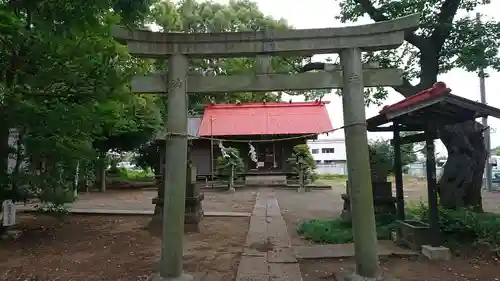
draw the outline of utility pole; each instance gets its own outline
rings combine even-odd
[[[211,159],[211,165],[210,163],[211,171],[211,180],[212,186],[213,188],[214,178],[214,162],[215,164],[214,155],[214,150],[213,131],[213,123],[214,119],[213,116],[210,116],[210,143],[211,149],[210,147]]]
[[[485,186],[488,191],[492,192],[492,170],[491,157],[490,130],[488,124],[487,117],[482,117],[482,125],[487,128],[484,132],[485,147],[487,151],[487,159],[485,167]],[[485,78],[486,74],[483,65],[483,68],[479,72],[479,81],[480,91],[481,103],[487,104],[486,99]],[[481,34],[482,25],[481,24],[481,14],[476,12],[477,29],[476,27],[478,33]]]

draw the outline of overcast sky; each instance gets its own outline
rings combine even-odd
[[[252,0],[258,3],[260,9],[264,14],[273,16],[275,19],[284,18],[293,26],[298,29],[313,28],[336,27],[343,26],[340,22],[336,21],[334,17],[339,13],[339,8],[337,3],[333,0],[313,0],[309,1],[295,0]],[[479,84],[479,80],[475,74],[459,70],[455,70],[439,77],[439,80],[445,82],[452,90],[453,94],[458,95],[476,101],[480,101]],[[332,123],[334,127],[340,127],[343,123],[342,107],[341,98],[333,94],[331,94],[323,99],[331,102],[328,106],[328,108]],[[487,103],[496,107],[500,107],[500,97],[495,88],[497,88],[496,84],[500,82],[500,74],[490,71],[490,76],[486,82],[486,87]],[[491,146],[495,147],[500,145],[500,120],[489,117],[489,123],[493,129],[491,136]],[[478,11],[482,13],[486,18],[493,18],[500,19],[499,15],[495,17],[495,12],[500,11],[500,1],[497,1]],[[391,104],[401,100],[402,96],[396,92],[391,90],[387,99],[383,104]],[[367,117],[375,116],[381,108],[377,106],[372,106],[366,109]],[[391,133],[370,133],[368,138],[376,138],[380,137],[389,138]],[[329,135],[328,138],[344,138],[343,131],[338,131]],[[326,56],[314,56],[313,61],[323,61]],[[437,149],[441,152],[446,151],[439,141]],[[218,0],[216,2],[226,3],[230,0]],[[371,23],[368,19],[359,23]]]

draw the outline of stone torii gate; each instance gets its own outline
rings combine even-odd
[[[356,259],[356,274],[352,277],[377,278],[379,273],[376,249],[377,244],[369,162],[364,99],[364,87],[401,85],[401,71],[397,69],[363,69],[361,57],[363,51],[376,51],[396,48],[403,43],[405,31],[416,28],[419,21],[419,15],[412,15],[394,20],[366,25],[337,28],[220,33],[187,34],[179,33],[160,33],[116,27],[113,32],[117,39],[127,44],[130,54],[142,58],[168,58],[168,74],[155,74],[134,79],[132,86],[134,92],[147,93],[168,93],[167,111],[169,115],[166,125],[168,131],[166,149],[166,177],[164,189],[163,232],[159,274],[150,280],[194,280],[191,276],[184,274],[182,269],[183,255],[184,214],[186,190],[186,176],[188,140],[187,135],[188,93],[207,94],[234,92],[265,92],[283,90],[301,90],[342,88],[342,93],[348,168]],[[188,58],[210,58],[215,57],[257,57],[256,75],[207,76],[188,76]],[[272,74],[269,56],[308,56],[339,52],[341,69],[322,72],[293,74]]]

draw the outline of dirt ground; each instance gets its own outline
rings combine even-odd
[[[25,214],[21,216],[19,224],[22,228],[22,235],[14,241],[0,241],[0,280],[11,281],[17,280],[28,281],[70,280],[77,281],[130,281],[144,280],[155,269],[160,255],[160,241],[149,234],[144,228],[150,217],[84,216],[72,216],[62,221],[46,216],[33,216]],[[200,233],[185,235],[185,255],[184,270],[204,276],[202,281],[234,280],[248,230],[249,218],[204,218]]]
[[[156,267],[160,250],[160,241],[143,229],[151,219],[147,216],[135,217],[101,216],[72,216],[62,222],[46,216],[35,217],[25,214],[21,218],[22,236],[13,241],[0,241],[0,280],[45,281],[53,280],[120,281],[144,280]],[[204,218],[199,234],[186,234],[185,239],[185,270],[205,276],[203,281],[234,280],[248,230],[249,218]],[[498,260],[457,257],[450,261],[441,263],[431,262],[421,259],[390,258],[381,261],[381,267],[402,280],[418,281],[427,280],[458,281],[467,280],[498,281],[500,265]],[[315,190],[305,193],[298,193],[294,190],[276,190],[277,199],[293,245],[297,246],[309,244],[297,235],[296,227],[300,221],[316,218],[334,218],[340,215],[343,202],[340,195],[346,189],[342,183],[337,182],[331,190]],[[81,194],[72,207],[82,209],[86,208],[143,210],[154,209],[151,200],[156,194],[155,190],[111,191],[104,193]],[[234,193],[205,190],[204,211],[252,212],[257,189],[243,188]],[[338,270],[352,268],[353,260],[305,260],[300,262],[304,281],[333,280],[332,273]],[[426,195],[424,181],[408,179],[405,185],[405,200],[418,200]],[[500,210],[500,193],[488,193],[484,197],[486,210]]]
[[[109,190],[103,193],[98,192],[80,193],[77,200],[67,206],[78,209],[93,209],[116,210],[154,210],[154,205],[151,200],[158,194],[155,190]],[[255,201],[256,189],[243,188],[234,193],[222,191],[210,190],[203,190],[205,198],[202,203],[205,211],[216,212],[252,212],[253,206]],[[20,205],[20,210],[24,207]]]
[[[498,260],[482,260],[471,258],[461,257],[457,257],[449,261],[429,261],[422,257],[416,257],[411,259],[395,257],[380,259],[380,268],[394,278],[405,281],[498,281],[500,277],[500,264]],[[333,275],[337,272],[342,271],[353,271],[355,267],[355,263],[353,259],[337,260],[304,260],[299,263],[302,271],[303,281],[336,281]]]
[[[425,178],[408,177],[404,177],[404,191],[405,201],[408,202],[412,201],[415,202],[422,201],[426,201],[428,195],[426,186],[427,186]],[[500,192],[488,192],[483,190],[482,194],[483,198],[483,206],[485,211],[494,212],[500,212]],[[319,182],[333,186],[332,189],[340,194],[345,192],[345,181],[335,180],[320,180]],[[395,181],[393,177],[389,177],[388,180],[393,183],[393,194],[395,194],[395,188],[394,183]]]
[[[292,245],[295,246],[310,245],[308,241],[301,239],[297,233],[297,227],[300,222],[312,219],[323,219],[334,218],[340,216],[343,204],[340,194],[337,190],[315,190],[304,193],[299,193],[294,190],[276,190],[278,201],[283,218],[287,225],[287,229],[290,236]]]

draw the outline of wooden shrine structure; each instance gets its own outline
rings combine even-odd
[[[403,100],[390,106],[385,106],[377,116],[367,119],[367,130],[373,132],[393,132],[394,160],[394,170],[395,176],[397,215],[398,220],[397,243],[418,250],[422,245],[441,246],[443,241],[440,232],[438,212],[438,197],[434,140],[439,138],[439,128],[448,125],[453,125],[473,120],[477,118],[491,116],[500,118],[500,109],[451,94],[451,90],[443,82],[438,82],[431,88]],[[406,219],[404,207],[403,169],[401,161],[401,145],[425,141],[426,168],[429,212],[429,224]],[[400,133],[405,131],[421,133],[401,137]],[[391,122],[392,126],[383,126]]]
[[[187,187],[188,153],[188,93],[199,94],[223,94],[233,92],[248,92],[293,91],[342,88],[345,129],[349,176],[352,200],[354,236],[357,266],[356,274],[366,278],[375,278],[378,274],[378,261],[376,251],[375,219],[373,215],[372,193],[364,187],[371,185],[368,151],[364,99],[364,87],[381,86],[396,86],[402,84],[402,71],[397,69],[365,68],[362,63],[362,52],[397,48],[403,43],[405,32],[417,28],[420,16],[415,14],[398,19],[366,25],[335,28],[292,30],[273,30],[215,33],[161,33],[117,27],[113,30],[114,37],[126,44],[131,55],[143,58],[168,58],[168,74],[159,73],[137,78],[132,83],[133,92],[168,94],[167,113],[166,167],[163,205],[157,207],[163,215],[162,224],[162,245],[159,274],[150,280],[194,280],[191,276],[183,273],[183,236]],[[273,73],[270,56],[309,56],[339,52],[341,69],[321,72],[292,74]],[[189,75],[189,58],[219,58],[223,57],[256,57],[255,75],[223,75],[217,76]]]

